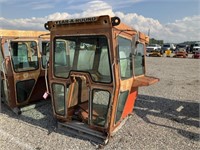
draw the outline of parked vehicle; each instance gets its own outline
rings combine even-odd
[[[167,57],[171,57],[171,50],[169,49],[167,50],[165,50],[165,56]]]
[[[161,46],[157,44],[151,44],[146,47],[147,51],[146,49],[147,52],[159,51],[160,53],[161,47]]]
[[[189,52],[192,53],[193,53],[193,50],[194,44],[190,44],[189,48]]]
[[[188,53],[187,53],[185,48],[178,48],[176,51],[174,56],[172,57],[181,58],[186,58],[188,55]]]
[[[188,52],[188,45],[184,44],[177,44],[176,46],[176,50],[174,51],[179,51],[179,49],[182,49],[183,52],[183,50],[187,52]]]
[[[97,17],[74,19],[54,21],[49,21],[45,24],[45,28],[50,31],[51,37],[50,43],[51,46],[49,62],[49,72],[48,76],[53,106],[53,113],[58,122],[58,127],[66,132],[80,136],[102,144],[106,144],[110,138],[125,122],[132,113],[138,93],[138,87],[150,85],[159,81],[159,79],[145,75],[146,66],[145,63],[145,45],[148,44],[149,40],[148,36],[122,23],[118,17],[101,16]]]
[[[198,52],[200,48],[200,42],[198,42],[194,44],[193,48],[192,52],[193,50],[193,53]]]
[[[167,43],[163,44],[163,45],[161,49],[162,53],[165,53],[165,51],[170,49],[172,52],[174,51],[176,47],[175,48],[174,44],[170,43]]]
[[[151,52],[148,56],[151,57],[162,57],[162,55],[160,51],[155,51]]]
[[[49,41],[49,36],[45,34],[49,32],[39,31],[32,31],[10,30],[0,30],[0,49],[1,79],[2,87],[1,89],[3,102],[9,106],[16,114],[21,114],[21,108],[30,104],[34,102],[39,101],[43,99],[43,95],[46,90],[45,77],[45,72],[46,62],[42,56],[46,50],[47,50],[46,45]]]
[[[192,57],[193,58],[200,59],[200,50],[199,48],[197,52],[196,50]]]

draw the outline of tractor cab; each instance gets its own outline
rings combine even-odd
[[[45,77],[46,61],[46,57],[41,57],[46,54],[48,50],[49,37],[48,32],[32,31],[10,30],[0,30],[0,45],[1,71],[2,81],[1,79],[2,87],[2,97],[3,101],[16,113],[20,115],[22,107],[32,103],[43,99],[42,95],[46,90]]]
[[[122,23],[118,17],[100,16],[96,17],[75,19],[50,21],[45,24],[45,28],[50,31],[50,53],[48,75],[51,96],[52,100],[54,117],[58,120],[58,124],[60,128],[70,133],[81,136],[101,144],[106,144],[111,136],[121,127],[132,112],[134,107],[134,104],[138,94],[138,87],[143,86],[147,86],[157,82],[159,79],[145,75],[146,68],[145,61],[145,46],[149,41],[148,36]]]

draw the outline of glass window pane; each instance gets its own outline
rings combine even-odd
[[[88,72],[91,76],[93,81],[99,82],[110,83],[112,79],[111,76],[111,67],[109,57],[109,51],[107,42],[107,38],[104,36],[98,35],[100,36],[80,36],[68,37],[56,38],[54,44],[54,70],[55,76],[59,77],[68,78],[70,70],[77,71]]]
[[[134,68],[135,76],[142,75],[144,74],[144,45],[139,43],[137,46],[136,50],[136,54],[134,60]]]
[[[33,89],[35,82],[35,81],[33,78],[32,80],[28,80],[17,82],[16,86],[17,94],[17,101],[20,103],[26,101],[29,97],[31,93],[31,92]]]
[[[53,84],[52,88],[53,92],[54,103],[55,111],[57,114],[61,115],[65,115],[65,98],[64,85],[58,84]],[[68,91],[68,88],[67,89]]]
[[[119,53],[120,69],[121,77],[122,79],[126,79],[132,77],[132,55],[131,40],[126,39],[121,37],[118,37],[118,47]]]
[[[9,49],[8,40],[5,44],[4,42],[3,48],[4,46],[4,55],[5,57],[9,56]]]
[[[107,91],[97,90],[93,90],[93,104],[92,109],[93,107],[92,116],[92,122],[97,125],[104,126],[107,120],[107,116],[109,104],[110,98],[110,93]]]
[[[110,66],[108,65],[109,63],[108,48],[107,46],[103,47],[102,46],[100,57],[99,63],[98,72],[101,74],[102,78],[101,80],[106,82],[110,82],[111,81]]]
[[[71,40],[58,39],[57,38],[55,42],[54,55],[54,67],[55,75],[58,77],[62,77],[67,78],[69,73],[69,70],[71,70],[73,65],[74,54],[75,50],[74,48],[75,42]]]
[[[47,63],[49,60],[49,52],[50,48],[49,50],[50,46],[49,48],[50,44],[48,41],[42,41],[42,67],[45,68],[46,68]]]
[[[95,45],[87,45],[89,46],[83,45],[85,44],[83,43],[80,44],[84,46],[80,46],[78,57],[77,68],[77,70],[82,70],[87,71],[92,70],[94,62],[95,50],[96,50]]]
[[[38,61],[37,46],[36,42],[26,41],[28,42],[23,41],[25,42],[17,41],[19,42],[11,42],[11,56],[13,64],[14,70],[17,72],[25,71],[30,70],[34,70],[38,68]]]
[[[0,69],[2,72],[3,70],[6,75],[7,73],[5,61],[5,58],[9,56],[8,42],[7,44],[7,42],[3,44],[0,46],[1,51],[0,56],[1,61],[0,59],[0,66],[1,64],[0,68],[2,69]],[[3,61],[4,63],[2,66]]]
[[[128,95],[129,91],[124,91],[126,92],[121,92],[118,100],[117,110],[115,118],[115,123],[117,123],[120,119],[122,115],[124,108]]]

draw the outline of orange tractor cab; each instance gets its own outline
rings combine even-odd
[[[46,62],[47,62],[45,54],[47,53],[48,49],[49,37],[48,32],[40,31],[33,31],[11,30],[0,30],[0,61],[1,65],[0,69],[1,73],[1,85],[2,85],[1,89],[2,101],[8,105],[15,113],[20,114],[22,107],[37,101],[43,99],[43,94],[46,90],[45,77]]]
[[[48,74],[51,97],[52,97],[53,111],[55,117],[58,121],[59,128],[71,133],[91,140],[102,144],[106,144],[111,136],[124,124],[129,115],[131,115],[134,107],[134,104],[138,94],[138,88],[141,86],[148,86],[159,81],[159,78],[150,77],[145,75],[146,70],[145,59],[145,46],[149,41],[149,37],[142,33],[122,23],[118,17],[99,16],[97,17],[63,20],[53,21],[49,21],[45,24],[45,28],[50,31],[50,53]]]

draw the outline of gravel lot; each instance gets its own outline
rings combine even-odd
[[[121,129],[117,133],[103,149],[145,149],[149,150],[172,149],[179,150],[200,149],[200,120],[199,116],[200,86],[200,60],[193,59],[189,58],[185,59],[179,58],[153,57],[147,57],[146,61],[147,67],[147,75],[154,76],[160,78],[160,82],[148,87],[143,87],[139,89],[139,96],[133,111],[133,115]],[[64,133],[60,131],[56,130],[56,122],[52,117],[52,113],[50,101],[47,101],[46,105],[24,112],[19,116],[13,114],[3,103],[2,108],[2,112],[0,115],[0,150],[50,150],[87,149],[96,149],[96,146],[90,142]]]

